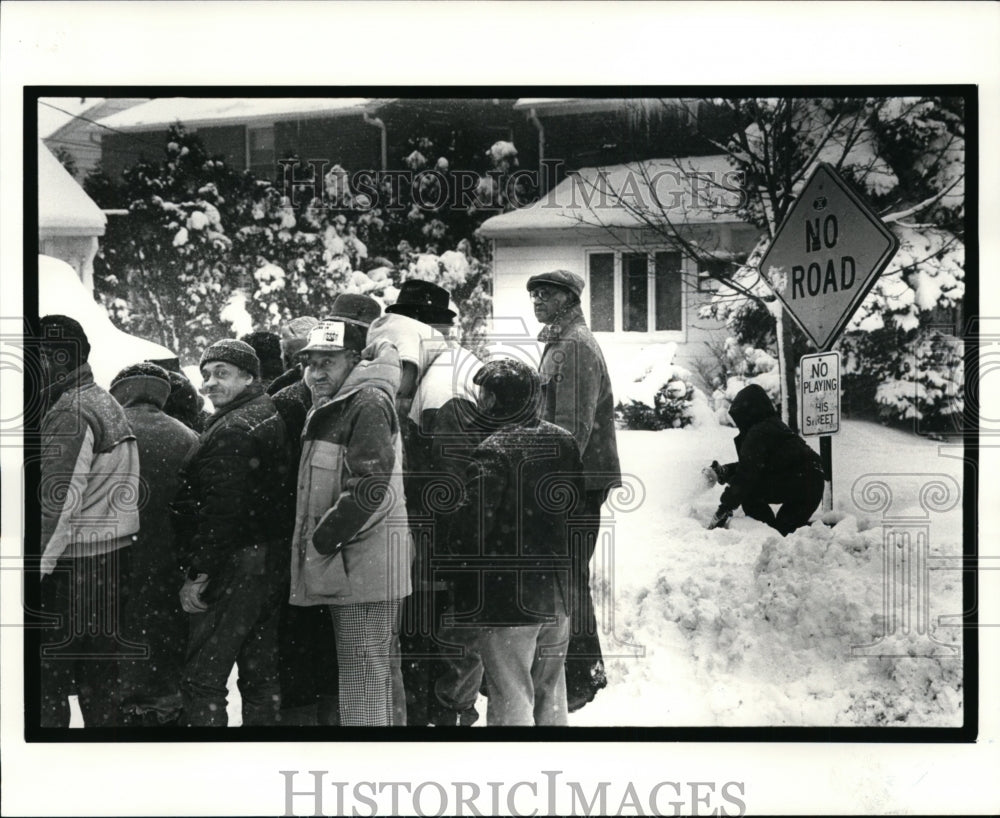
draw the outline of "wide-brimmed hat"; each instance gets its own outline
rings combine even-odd
[[[374,299],[365,295],[349,293],[341,293],[336,298],[329,313],[322,317],[321,321],[342,321],[346,323],[367,328],[382,312],[381,305]]]
[[[417,279],[408,279],[401,284],[399,295],[395,304],[387,308],[386,312],[404,315],[428,324],[451,324],[458,313],[449,307],[450,295],[447,290],[431,282]]]

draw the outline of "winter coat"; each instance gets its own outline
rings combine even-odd
[[[740,432],[734,441],[739,460],[722,468],[729,483],[720,500],[720,508],[728,510],[738,508],[747,498],[760,498],[770,503],[784,502],[788,498],[772,497],[768,492],[769,486],[814,478],[818,472],[822,476],[822,462],[820,456],[800,437],[781,421],[765,390],[757,384],[751,384],[740,391],[734,399],[729,412]]]
[[[608,371],[601,349],[585,323],[581,306],[576,303],[543,330],[537,338],[545,343],[540,368],[542,387],[540,417],[569,431],[575,437],[582,459],[586,491],[607,491],[622,484],[614,421],[614,403]]]
[[[138,446],[123,409],[108,392],[95,384],[90,364],[84,364],[45,392],[48,408],[41,425],[41,519],[42,575],[50,574],[61,555],[76,558],[108,553],[129,545],[139,528],[140,471]]]
[[[296,506],[296,474],[301,452],[301,437],[308,412],[312,405],[312,394],[302,378],[302,371],[297,368],[288,372],[271,383],[269,391],[278,413],[282,418],[285,424],[293,468],[289,470],[281,504],[274,512],[281,517],[286,538],[291,538],[294,529]],[[298,373],[298,379],[294,381],[291,377],[294,372]],[[276,391],[270,392],[276,385],[280,387]]]
[[[486,436],[486,430],[481,424],[477,406],[478,387],[473,384],[473,379],[483,363],[468,350],[444,339],[426,362],[407,418],[402,420],[405,458],[404,478],[409,509],[420,516],[430,518],[434,495],[456,496],[463,480],[472,452]]]
[[[191,578],[203,573],[221,581],[210,583],[208,600],[236,574],[263,575],[275,566],[268,558],[269,545],[281,538],[281,520],[274,512],[282,500],[281,492],[291,467],[284,423],[260,384],[255,382],[231,403],[217,410],[182,466],[183,484],[174,505],[176,530],[183,564]],[[284,556],[282,552],[270,557],[275,561]]]
[[[163,407],[169,393],[169,385],[157,377],[133,376],[113,385],[111,393],[122,406],[137,440],[144,500],[140,509],[140,531],[131,552],[127,601],[124,612],[125,638],[132,642],[149,645],[149,657],[129,663],[125,677],[133,695],[153,693],[166,694],[176,692],[187,636],[188,617],[181,608],[178,593],[182,578],[169,507],[180,487],[182,462],[197,441],[199,436],[181,422],[164,413]]]
[[[406,512],[402,476],[402,446],[394,402],[400,379],[400,363],[393,346],[385,344],[375,359],[362,361],[353,369],[335,396],[313,407],[306,421],[298,475],[296,519],[292,545],[290,603],[294,605],[348,604],[399,599],[411,593],[411,566],[413,555]]]
[[[466,478],[464,501],[454,514],[442,516],[443,542],[449,553],[456,600],[456,622],[495,626],[535,625],[569,612],[571,518],[569,514],[584,490],[580,456],[574,438],[566,430],[544,421],[535,420],[498,429],[476,448]]]

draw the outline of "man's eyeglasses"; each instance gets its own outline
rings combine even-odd
[[[529,297],[533,300],[539,300],[543,302],[548,302],[554,296],[559,293],[559,289],[545,286],[540,286],[532,289],[529,293]]]

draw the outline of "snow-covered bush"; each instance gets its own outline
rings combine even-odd
[[[635,358],[630,379],[626,384],[615,407],[616,422],[624,429],[655,431],[688,426],[704,415],[704,411],[697,411],[708,404],[704,393],[695,387],[691,373],[673,362],[677,344],[669,343],[646,348]]]
[[[778,362],[770,353],[747,344],[742,346],[732,337],[726,339],[720,357],[721,367],[726,380],[714,390],[711,400],[717,421],[728,426],[734,425],[729,415],[729,409],[736,395],[747,385],[756,384],[764,388],[776,409],[780,409],[780,386]]]

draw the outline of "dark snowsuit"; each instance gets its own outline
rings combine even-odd
[[[597,341],[586,325],[580,304],[575,304],[542,330],[538,339],[545,343],[539,372],[542,385],[540,417],[569,431],[576,440],[583,464],[585,492],[584,501],[576,510],[576,516],[590,523],[580,531],[575,557],[576,569],[573,584],[571,641],[566,663],[567,690],[571,712],[592,700],[597,691],[607,685],[589,583],[590,573],[589,564],[595,550],[600,523],[601,509],[608,492],[622,483],[614,422],[614,403],[607,366]]]
[[[205,573],[210,578],[201,599],[210,606],[207,612],[190,615],[191,628],[182,686],[186,719],[191,725],[226,726],[226,683],[234,661],[238,666],[244,725],[273,724],[280,704],[277,670],[277,629],[281,595],[287,591],[287,549],[281,517],[273,512],[284,502],[283,492],[291,465],[283,421],[258,382],[253,384],[241,396],[215,413],[183,467],[184,484],[175,504],[183,564],[190,579]]]
[[[336,698],[338,691],[338,669],[332,621],[327,611],[321,607],[291,606],[286,595],[283,599],[279,625],[279,673],[283,708],[289,711],[282,714],[282,723],[287,725],[295,722],[312,723],[312,712],[306,713],[304,709],[320,704],[322,708],[321,721],[336,723]],[[302,368],[296,365],[272,381],[267,390],[285,424],[294,466],[298,464],[301,451],[301,437],[312,402],[311,393],[304,381]],[[283,539],[290,545],[295,528],[296,488],[294,469],[287,486],[287,499],[280,512],[283,519]],[[303,713],[290,712],[303,707]]]
[[[123,697],[126,707],[132,704],[151,708],[167,721],[173,708],[180,709],[180,679],[186,645],[188,620],[180,604],[178,592],[182,579],[169,508],[180,486],[180,466],[199,437],[184,424],[164,413],[163,407],[169,393],[169,385],[159,377],[131,376],[115,384],[110,392],[123,407],[138,444],[141,481],[145,487],[144,500],[140,508],[140,530],[131,550],[131,572],[127,606],[124,612],[124,631],[129,641],[147,646],[148,658],[131,660],[123,664]]]
[[[806,524],[822,499],[824,480],[821,458],[806,442],[781,421],[765,390],[757,384],[751,384],[737,394],[729,411],[740,432],[734,441],[739,461],[722,467],[724,481],[729,483],[720,500],[720,511],[730,511],[741,505],[747,516],[764,522],[785,535]],[[770,508],[770,504],[783,504],[776,516]]]

